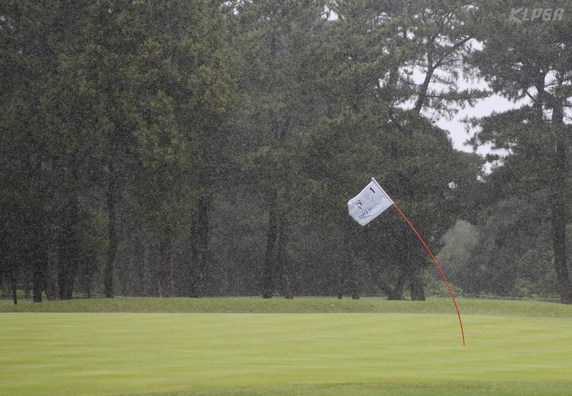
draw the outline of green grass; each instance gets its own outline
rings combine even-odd
[[[17,306],[9,300],[0,300],[0,312],[41,312],[64,313],[412,313],[455,314],[454,307],[450,298],[431,298],[424,302],[400,301],[391,301],[381,298],[363,298],[359,300],[329,298],[325,297],[297,298],[290,300],[276,298],[264,300],[257,297],[246,297],[244,298],[205,298],[201,299],[175,298],[164,299],[154,298],[78,299],[74,300],[33,303],[29,300],[21,300]],[[458,302],[462,314],[508,315],[572,317],[572,306],[538,301],[499,300],[485,299],[461,299]]]
[[[356,301],[325,298],[273,299],[269,301],[255,298],[218,299],[131,299],[63,301],[38,304],[23,302],[16,307],[5,301],[0,304],[0,395],[100,395],[139,394],[168,395],[447,395],[559,395],[572,394],[572,307],[558,304],[526,301],[459,300],[468,346],[462,347],[457,319],[450,299],[431,299],[425,303],[393,302],[372,298]]]

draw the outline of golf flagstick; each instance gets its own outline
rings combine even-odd
[[[453,301],[458,318],[460,326],[463,346],[465,346],[465,338],[463,325],[457,303],[455,299],[454,294],[445,274],[442,269],[437,260],[421,236],[407,217],[395,203],[392,205],[395,209],[403,218],[415,234],[425,249],[429,254],[438,270],[446,285],[449,293]]]
[[[393,206],[406,222],[429,254],[443,279],[447,287],[454,304],[461,330],[462,340],[463,346],[465,346],[465,339],[464,330],[458,306],[451,287],[441,267],[428,246],[410,221],[407,217],[383,189],[376,180],[372,177],[370,183],[357,195],[348,201],[348,209],[349,215],[361,225],[365,226],[390,207]]]

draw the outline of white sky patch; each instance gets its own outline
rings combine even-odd
[[[474,106],[468,106],[463,109],[460,109],[452,119],[448,121],[444,116],[435,121],[437,126],[449,132],[451,138],[455,149],[470,152],[474,151],[472,146],[465,144],[467,140],[474,136],[477,131],[467,124],[462,119],[476,117],[485,117],[490,115],[494,112],[499,113],[520,107],[527,101],[522,101],[515,103],[497,94],[491,96],[477,101]],[[494,152],[489,145],[484,145],[477,150],[478,153],[484,154]],[[476,85],[472,88],[482,87]]]
[[[434,121],[437,126],[449,132],[454,148],[461,151],[473,152],[473,146],[465,144],[477,131],[462,120],[467,118],[491,116],[493,112],[501,113],[512,109],[516,109],[532,102],[528,96],[515,102],[497,94],[493,94],[489,97],[475,101],[474,106],[467,106],[453,110],[456,114],[450,119],[443,115],[431,110],[422,110],[423,115]],[[469,80],[460,75],[457,82],[459,90],[471,89],[485,89],[490,88],[484,80],[476,79]],[[423,69],[418,66],[406,66],[401,69],[401,73],[411,73],[414,82],[420,85],[425,77]],[[489,143],[476,149],[478,154],[506,154],[506,150],[493,150]],[[449,78],[450,74],[437,69],[430,85],[430,90],[439,91],[439,83],[433,82],[437,77]],[[411,109],[415,105],[416,96],[399,106],[404,109]],[[565,109],[565,123],[572,124],[572,106]],[[333,10],[326,8],[325,13],[328,20],[338,20],[338,17]],[[482,50],[483,44],[475,40],[471,40],[469,44],[473,50]],[[554,75],[548,73],[546,82],[548,89],[554,82]],[[384,85],[389,75],[388,74],[379,80],[380,86]],[[530,88],[527,95],[534,96],[536,91]],[[545,116],[549,118],[551,110]]]

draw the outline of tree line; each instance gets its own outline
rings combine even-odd
[[[256,295],[271,296],[383,294],[391,299],[424,300],[427,288],[434,286],[425,252],[397,214],[390,212],[362,229],[347,216],[346,202],[375,175],[436,251],[453,238],[444,237],[462,218],[478,229],[464,258],[448,263],[455,285],[467,291],[513,295],[527,280],[536,288],[542,278],[541,294],[558,295],[563,303],[572,303],[566,248],[568,222],[570,126],[565,122],[571,102],[571,11],[567,1],[557,2],[562,20],[516,21],[509,17],[517,2],[494,4],[484,1],[424,0],[419,2],[358,0],[219,1],[147,0],[50,1],[6,0],[0,6],[0,134],[1,138],[0,251],[3,293],[22,289],[36,301],[71,298],[75,295],[170,296]],[[511,99],[529,98],[527,106],[472,121],[478,131],[472,141],[475,147],[489,143],[508,154],[493,158],[455,150],[447,133],[434,122],[495,93]],[[461,89],[460,75],[486,79],[490,90]],[[488,174],[482,171],[486,159],[497,164]]]

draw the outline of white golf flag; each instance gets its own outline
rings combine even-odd
[[[348,209],[349,213],[360,225],[365,226],[388,208],[393,205],[393,202],[373,177],[372,181],[356,196],[348,201]]]

